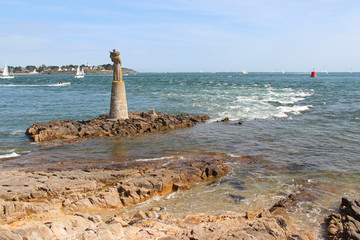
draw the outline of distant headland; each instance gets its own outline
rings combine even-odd
[[[71,65],[53,66],[47,66],[43,64],[43,65],[39,66],[29,65],[25,67],[17,66],[9,66],[9,72],[16,74],[75,74],[78,66],[79,66],[83,69],[86,74],[112,74],[113,70],[113,65],[111,64],[93,65],[77,65],[69,64]],[[122,68],[123,73],[125,74],[134,73],[138,73],[135,70],[127,68]],[[2,68],[0,72],[4,71],[3,70]]]

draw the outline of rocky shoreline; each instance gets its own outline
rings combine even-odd
[[[203,214],[189,215],[183,218],[176,218],[161,212],[161,208],[155,208],[142,210],[130,215],[118,215],[117,210],[148,200],[156,196],[161,196],[177,191],[190,189],[194,184],[204,181],[216,181],[230,170],[224,160],[214,160],[188,161],[167,166],[151,165],[130,168],[94,169],[48,172],[24,171],[4,171],[0,173],[0,239],[164,239],[237,239],[241,238],[276,239],[311,239],[311,235],[298,230],[280,215],[271,209],[266,209],[258,213],[249,212],[243,213],[228,213],[218,216]]]
[[[169,113],[164,115],[160,112],[156,113],[153,109],[146,112],[135,111],[129,112],[129,119],[123,120],[110,120],[108,114],[101,115],[97,118],[85,121],[63,120],[56,120],[45,123],[37,123],[33,125],[26,130],[26,134],[31,139],[36,142],[48,141],[58,139],[69,139],[105,136],[123,136],[134,135],[140,133],[149,133],[164,132],[175,129],[191,127],[200,122],[204,122],[209,119],[210,119],[208,115],[198,116],[199,115],[194,116],[187,114],[173,115]]]
[[[113,165],[69,170],[38,171],[34,170],[0,171],[0,239],[159,239],[163,240],[182,239],[315,239],[312,233],[299,230],[284,213],[297,204],[305,197],[309,197],[309,193],[304,189],[279,201],[269,208],[256,212],[229,212],[219,215],[200,213],[180,217],[170,215],[160,207],[147,208],[133,212],[120,212],[140,203],[178,191],[185,191],[192,188],[195,184],[208,181],[215,182],[229,172],[228,162],[240,160],[226,158],[222,159],[185,160],[173,162],[144,163],[132,166]],[[201,116],[161,114],[149,109],[149,112],[129,112],[129,119],[122,121],[115,121],[108,119],[108,115],[102,115],[97,118],[86,121],[58,120],[45,123],[37,123],[27,129],[26,134],[35,142],[63,139],[77,140],[100,136],[124,136],[145,133],[166,132],[174,129],[191,127],[200,122],[204,122],[210,118],[206,115]],[[324,221],[324,239],[360,239],[360,202],[343,199],[339,212],[330,214]]]
[[[195,163],[184,163],[179,166],[157,167],[153,166],[123,169],[92,169],[50,172],[1,171],[0,176],[0,220],[1,228],[0,239],[6,239],[6,236],[15,235],[26,237],[36,234],[41,235],[38,225],[24,232],[27,226],[40,221],[42,228],[52,219],[68,219],[72,217],[77,218],[91,212],[113,209],[119,209],[148,200],[155,196],[161,196],[176,191],[188,189],[198,182],[220,177],[228,172],[228,167],[220,161],[202,161]],[[70,234],[64,232],[65,236]],[[50,239],[45,237],[39,239]]]
[[[298,191],[275,203],[272,207],[255,212],[251,211],[243,212],[229,212],[218,215],[202,213],[187,215],[182,217],[170,215],[161,207],[132,207],[156,197],[165,196],[173,192],[190,190],[195,184],[202,182],[215,183],[228,173],[229,169],[228,163],[241,160],[226,158],[222,159],[188,160],[163,164],[167,161],[156,164],[151,163],[128,167],[114,165],[103,168],[94,168],[76,169],[68,171],[29,171],[17,170],[0,172],[0,239],[160,239],[164,240],[169,239],[315,239],[311,232],[305,232],[298,229],[293,223],[293,219],[288,219],[284,213],[310,194],[305,189]],[[351,201],[343,198],[339,213],[331,213],[325,220],[326,228],[325,239],[359,239],[360,207],[359,201]]]

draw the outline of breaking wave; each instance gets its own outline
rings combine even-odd
[[[21,156],[15,152],[11,152],[13,153],[3,154],[5,155],[0,155],[0,159],[7,158],[11,158]]]
[[[0,87],[62,87],[70,85],[70,82],[66,82],[68,83],[58,84],[60,83],[52,84],[46,84],[34,85],[26,84],[28,85],[12,84],[0,84]]]

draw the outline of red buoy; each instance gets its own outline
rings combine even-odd
[[[312,72],[311,71],[311,76],[309,77],[316,77],[316,73],[314,68]]]

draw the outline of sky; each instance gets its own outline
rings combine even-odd
[[[2,68],[6,61],[12,66],[43,65],[53,65],[84,64],[97,65],[111,63],[108,52],[115,48],[121,52],[122,66],[142,72],[179,72],[222,71],[239,72],[246,68],[249,72],[268,71],[310,71],[314,68],[320,71],[360,71],[360,0],[354,0],[162,0],[108,0],[104,1],[92,0],[51,1],[47,0],[0,0],[1,11],[0,18],[0,64]]]

